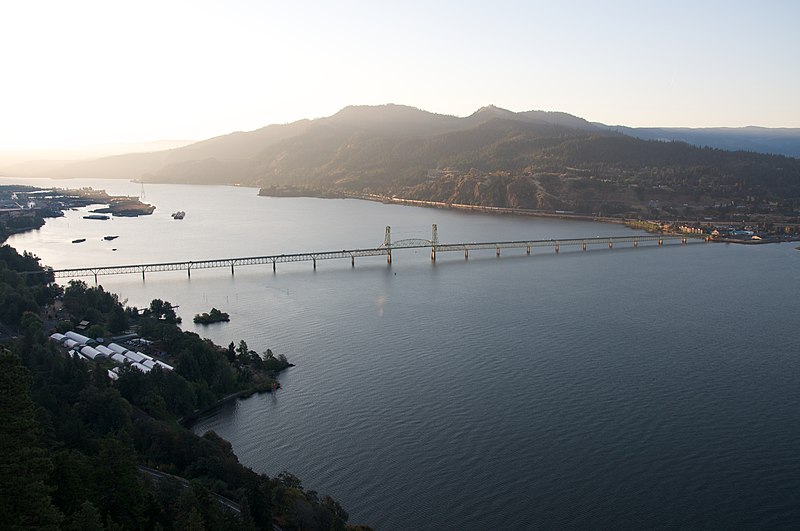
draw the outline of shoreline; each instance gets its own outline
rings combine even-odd
[[[289,198],[344,199],[356,199],[391,204],[429,208],[449,209],[503,215],[516,215],[558,219],[623,224],[627,222],[627,218],[609,217],[575,213],[571,211],[555,211],[474,205],[412,199],[393,196],[385,196],[378,194],[363,194],[348,192],[333,192],[327,193],[320,191],[316,193],[312,190],[282,190],[283,193],[275,193],[279,190],[260,187],[258,195],[262,197]]]
[[[282,388],[282,386],[276,378],[279,374],[285,370],[296,366],[290,362],[287,367],[274,374],[275,387],[253,387],[236,392],[221,398],[214,403],[201,409],[196,410],[189,414],[176,419],[176,423],[185,428],[191,430],[193,424],[201,418],[229,403],[234,402],[239,399],[246,399],[256,394],[272,393]]]
[[[362,194],[342,192],[337,195],[321,193],[314,195],[313,191],[292,189],[281,193],[270,193],[270,189],[261,188],[258,195],[265,197],[305,197],[327,199],[353,199],[426,208],[448,209],[489,214],[526,216],[573,221],[620,224],[635,230],[643,230],[649,233],[672,234],[682,234],[692,238],[707,237],[709,242],[732,243],[750,245],[791,242],[800,241],[800,235],[769,234],[758,240],[747,240],[735,238],[716,238],[708,234],[700,234],[678,230],[664,230],[663,225],[679,225],[696,224],[701,226],[714,227],[738,225],[746,222],[731,220],[717,220],[700,222],[696,220],[677,220],[672,221],[646,220],[622,217],[612,217],[581,214],[569,211],[550,211],[505,207],[498,207],[429,201],[385,196],[377,194]],[[273,187],[271,191],[276,191]]]

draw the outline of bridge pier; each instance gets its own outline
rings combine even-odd
[[[529,244],[526,248],[526,254],[529,256],[531,253],[531,247]]]
[[[499,258],[501,253],[499,245],[497,248],[496,246],[496,257],[498,257]]]
[[[465,260],[468,260],[469,256],[469,250],[467,249],[465,249]]]
[[[559,246],[558,242],[556,242],[555,247],[555,252],[558,253],[559,253]]]
[[[144,282],[145,279],[145,272],[143,268],[142,273],[142,278]]]
[[[680,243],[685,244],[687,243],[687,239],[688,238],[684,237],[682,238],[682,242]]]
[[[98,283],[98,276],[96,272],[94,273],[94,277],[95,285],[99,284]]]
[[[434,262],[436,261],[436,251],[435,247],[432,247],[431,250],[431,261]]]
[[[659,238],[658,243],[659,246],[663,246],[663,239]]]
[[[391,265],[392,261],[391,249],[387,253],[387,264]]]
[[[586,251],[587,247],[587,245],[585,241],[583,241],[582,244],[582,250],[585,251]]]
[[[609,240],[609,249],[613,249],[613,244],[612,240]]]
[[[313,264],[313,269],[316,270],[316,258],[312,258]]]
[[[231,274],[233,275],[235,274],[234,271],[234,265],[232,262],[230,266],[231,270]]]
[[[273,260],[272,264],[273,268],[273,272],[276,272],[276,261]]]
[[[191,278],[191,268],[189,267],[187,267],[187,274],[188,278]]]
[[[351,267],[354,267],[355,263],[355,257],[353,256],[351,256]]]
[[[633,245],[635,248],[638,247],[638,240],[634,240]]]

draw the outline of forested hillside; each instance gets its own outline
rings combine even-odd
[[[11,247],[0,247],[0,521],[5,529],[130,530],[228,530],[319,529],[346,529],[347,513],[334,499],[304,489],[299,479],[287,472],[271,477],[259,475],[239,463],[228,442],[211,432],[199,437],[177,424],[176,419],[240,390],[275,389],[269,375],[288,366],[287,360],[251,351],[244,342],[224,348],[178,329],[174,312],[168,302],[156,300],[143,312],[122,306],[115,295],[74,281],[63,291],[32,255],[18,255]],[[80,320],[91,320],[93,336],[135,327],[141,335],[159,343],[175,365],[174,371],[155,368],[146,374],[125,364],[116,383],[109,378],[110,360],[87,361],[66,355],[66,350],[49,340],[43,323],[53,315],[56,301],[63,304],[57,328],[68,331]],[[19,272],[42,271],[36,275],[24,275]]]

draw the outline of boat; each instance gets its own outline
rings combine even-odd
[[[114,235],[108,235],[103,237],[104,240],[109,241],[113,240],[119,237],[120,236]]]
[[[108,215],[100,214],[89,214],[91,215],[87,215],[83,216],[83,219],[98,220],[106,220],[110,219]]]
[[[86,239],[84,238],[80,238],[78,239],[72,240],[72,243],[81,243],[86,241]]]
[[[174,218],[172,219],[183,219],[185,216],[185,212],[183,211],[177,211],[170,215]]]

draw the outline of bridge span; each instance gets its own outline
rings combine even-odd
[[[392,264],[392,251],[407,250],[430,249],[431,260],[436,261],[437,253],[459,251],[464,253],[465,259],[469,258],[470,251],[487,250],[494,250],[497,257],[501,256],[501,249],[526,249],[526,254],[530,255],[533,249],[540,248],[552,249],[557,254],[562,247],[581,246],[582,251],[586,251],[592,247],[601,246],[613,249],[615,245],[631,245],[636,248],[641,243],[649,243],[660,246],[670,242],[704,241],[704,239],[687,235],[655,234],[583,238],[481,242],[441,243],[438,239],[437,226],[433,224],[431,239],[408,239],[391,242],[391,227],[386,227],[384,243],[377,247],[286,254],[200,260],[57,269],[51,270],[55,278],[67,278],[94,277],[95,283],[100,275],[141,274],[145,279],[146,273],[168,271],[186,271],[190,278],[193,270],[216,268],[229,268],[233,275],[237,266],[258,265],[272,265],[273,272],[277,272],[277,263],[303,262],[312,262],[314,270],[319,260],[349,259],[354,268],[356,258],[380,256],[386,256],[387,263]]]

